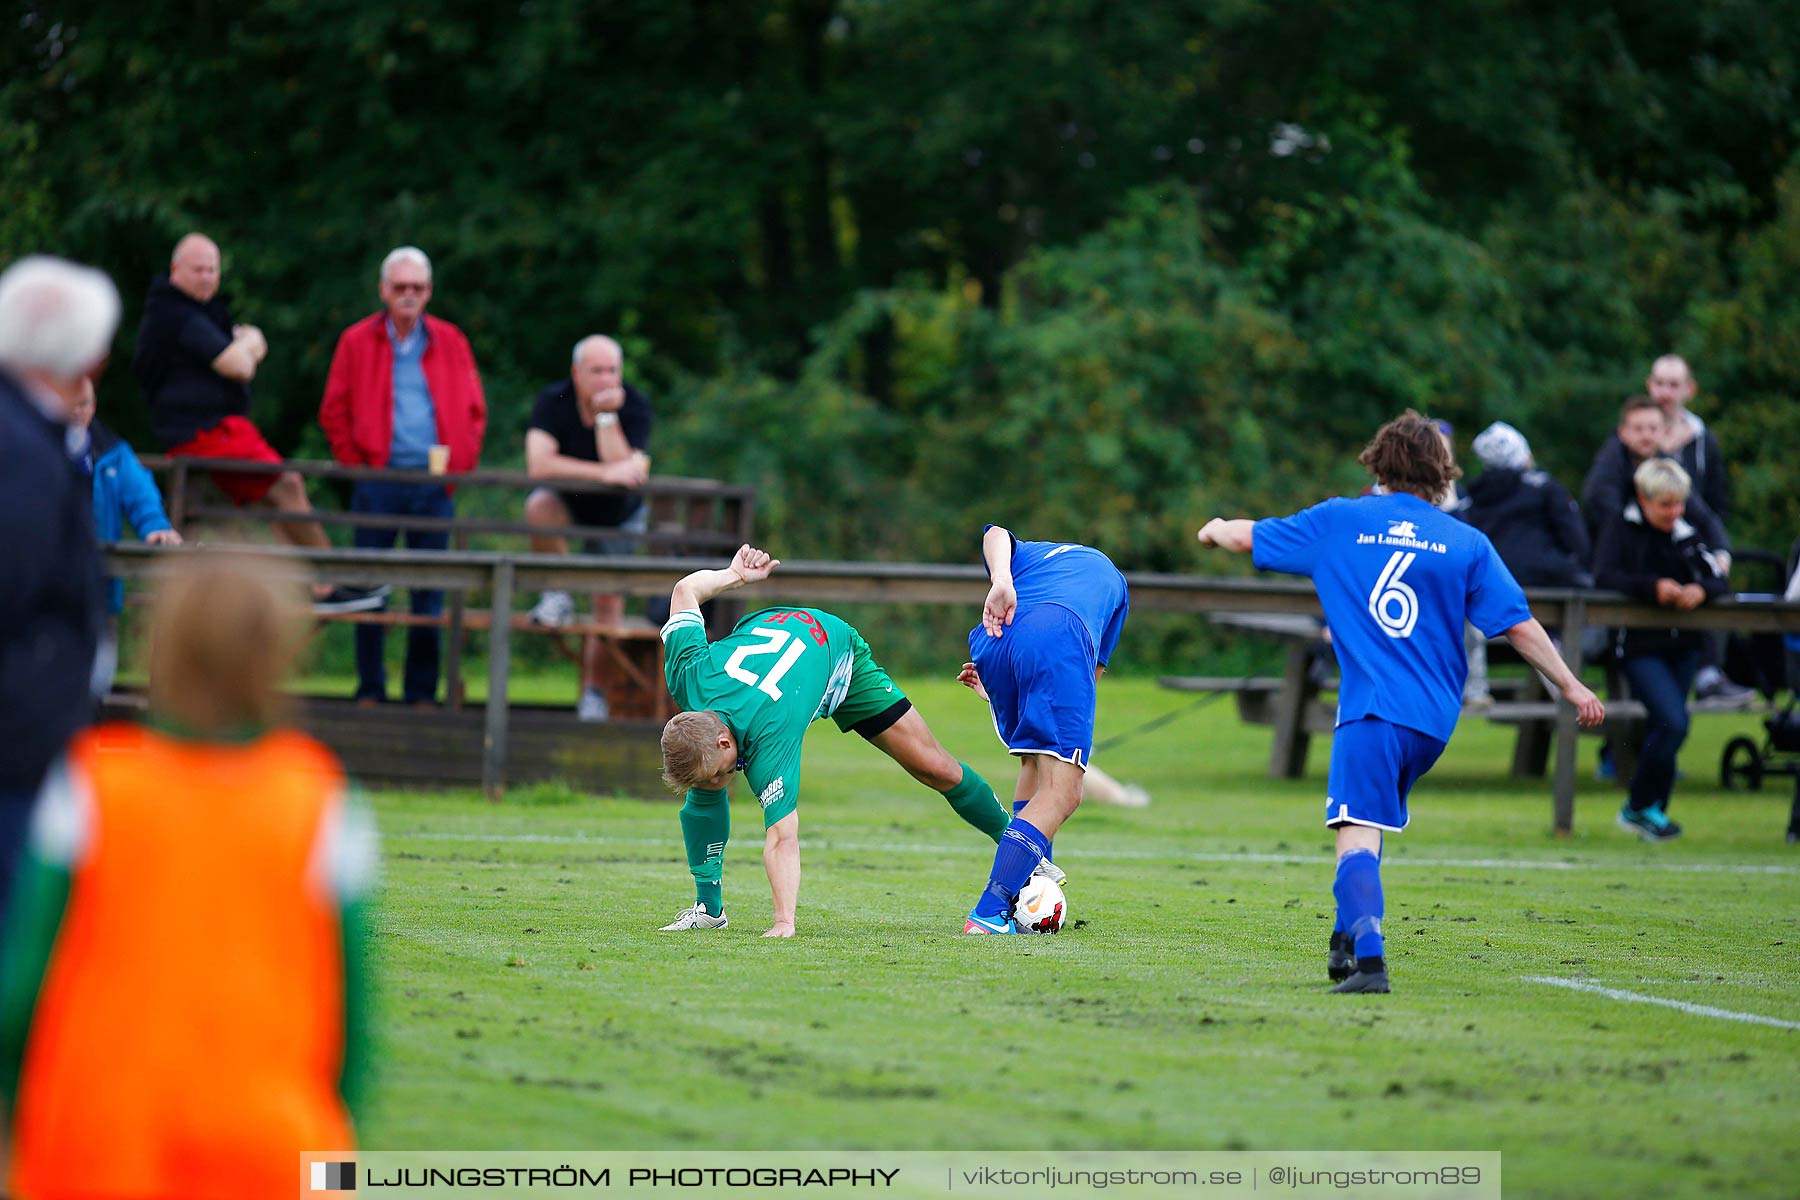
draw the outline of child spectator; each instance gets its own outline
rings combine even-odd
[[[150,647],[150,725],[103,725],[77,736],[40,793],[0,962],[0,1086],[12,1127],[8,1193],[49,1200],[93,1196],[292,1197],[300,1151],[351,1147],[349,1108],[362,1059],[362,910],[377,860],[373,825],[348,796],[343,771],[331,753],[301,733],[279,727],[282,677],[298,644],[299,588],[242,559],[209,556],[184,562],[157,590]]]
[[[148,544],[179,544],[183,540],[170,521],[152,476],[142,465],[132,447],[96,418],[96,397],[90,380],[70,412],[70,443],[73,462],[92,480],[94,520],[98,542],[120,541],[126,524]],[[107,612],[116,617],[123,607],[123,581],[110,578],[107,583]]]
[[[126,522],[149,544],[178,544],[182,540],[167,516],[154,481],[131,447],[96,418],[96,399],[92,381],[84,379],[82,390],[69,412],[68,437],[73,463],[92,483],[92,504],[96,537],[100,543],[120,541]],[[124,607],[124,581],[109,577],[105,582],[107,625],[101,632],[94,670],[94,695],[103,697],[110,689],[117,663],[118,616]]]

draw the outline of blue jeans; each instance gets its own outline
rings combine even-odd
[[[448,518],[454,516],[454,501],[442,485],[359,482],[354,486],[351,507],[355,513]],[[440,675],[440,632],[435,626],[415,626],[408,629],[402,696],[407,703],[435,701]],[[361,623],[355,629],[355,655],[358,680],[356,698],[386,699],[386,676],[384,654],[385,626]],[[359,549],[392,549],[402,531],[360,526],[354,532],[354,546]],[[420,616],[438,616],[443,610],[443,591],[410,589],[410,612]],[[404,531],[405,543],[408,549],[447,550],[449,531]]]
[[[1700,663],[1699,649],[1626,657],[1620,662],[1633,694],[1647,709],[1648,725],[1629,792],[1629,806],[1641,810],[1659,804],[1666,806],[1674,781],[1678,751],[1688,735],[1689,721],[1686,702]]]

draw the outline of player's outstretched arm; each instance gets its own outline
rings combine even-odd
[[[1197,533],[1198,542],[1203,546],[1220,548],[1237,553],[1250,552],[1253,548],[1253,533],[1255,521],[1247,519],[1227,519],[1215,517],[1209,520]]]
[[[675,613],[697,609],[705,602],[724,592],[767,578],[780,563],[766,552],[746,544],[740,547],[728,568],[703,570],[691,573],[676,583],[671,595],[671,612]]]
[[[1605,715],[1604,705],[1570,670],[1541,624],[1533,617],[1505,631],[1506,638],[1527,662],[1542,673],[1578,711],[1578,724],[1590,728],[1601,725]]]

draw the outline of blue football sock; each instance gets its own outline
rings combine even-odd
[[[1030,800],[1014,800],[1013,805],[1013,813],[1016,818],[1023,810]],[[1053,841],[1045,840],[1044,857],[1054,860],[1053,847]]]
[[[1353,936],[1355,953],[1359,959],[1383,957],[1384,949],[1381,928],[1384,906],[1378,856],[1365,848],[1348,851],[1339,859],[1333,891],[1339,907],[1340,921]]]
[[[976,915],[995,919],[1008,915],[1017,896],[1046,852],[1048,840],[1040,830],[1021,818],[1015,817],[1008,825],[997,847],[989,881],[974,909]]]

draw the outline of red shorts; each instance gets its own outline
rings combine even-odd
[[[284,461],[248,419],[242,416],[232,415],[169,452],[173,456],[248,460],[278,464]],[[213,480],[238,506],[259,502],[278,480],[278,473],[255,474],[220,471],[212,473]]]

